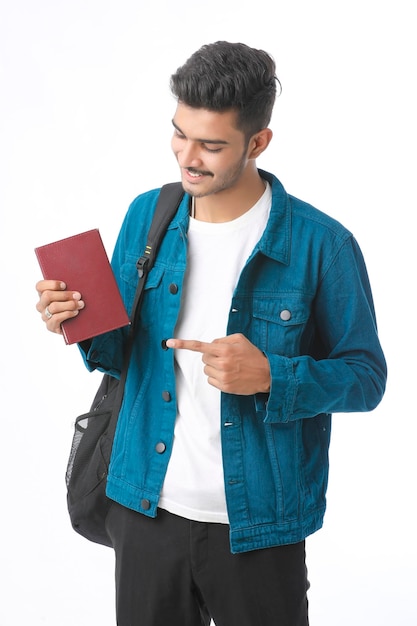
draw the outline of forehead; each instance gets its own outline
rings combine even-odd
[[[237,112],[233,110],[218,112],[205,109],[191,107],[182,103],[178,103],[173,120],[174,125],[189,139],[198,140],[217,140],[231,142],[243,136],[243,132],[237,129]]]

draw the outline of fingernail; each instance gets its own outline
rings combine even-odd
[[[166,346],[169,348],[173,348],[175,345],[175,341],[172,339],[168,339],[166,342]]]
[[[81,300],[81,294],[78,292],[73,292],[72,296],[73,298],[73,299],[77,300]]]
[[[66,288],[66,284],[63,282],[60,283],[60,288],[63,290],[67,289]]]

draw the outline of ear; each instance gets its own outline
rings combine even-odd
[[[268,128],[265,128],[260,131],[251,137],[248,147],[248,159],[256,159],[268,146],[271,140],[273,135],[272,130]]]

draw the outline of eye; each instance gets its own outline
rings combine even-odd
[[[185,139],[185,137],[178,129],[174,128],[174,132],[173,133],[174,137],[181,139]]]
[[[217,148],[210,148],[207,144],[203,144],[204,149],[208,152],[213,153],[217,153],[221,151],[222,149],[221,147]]]

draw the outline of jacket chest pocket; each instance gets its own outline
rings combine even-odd
[[[161,288],[162,281],[164,274],[164,269],[155,265],[150,272],[145,283],[142,303],[140,311],[140,317],[142,326],[147,328],[155,324],[161,324],[166,311],[166,301],[163,296],[163,291]]]
[[[163,312],[163,304],[160,300],[162,296],[160,287],[164,273],[164,269],[156,264],[150,271],[145,283],[142,296],[142,303],[140,309],[141,324],[145,327],[152,325],[158,319],[158,315]],[[129,311],[132,307],[138,283],[138,275],[136,265],[136,257],[133,263],[127,263],[122,267],[121,276],[124,286],[125,301],[129,303]]]
[[[269,296],[263,299],[257,299],[253,305],[253,338],[259,348],[263,350],[289,357],[299,355],[301,340],[311,313],[311,299],[304,296],[285,295],[277,297]]]

